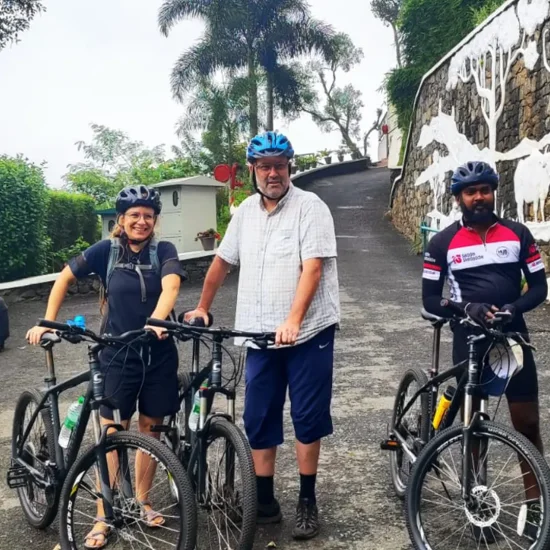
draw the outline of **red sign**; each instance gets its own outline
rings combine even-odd
[[[232,175],[232,171],[227,164],[222,164],[215,167],[214,172],[214,177],[217,181],[225,183],[230,179]]]
[[[389,128],[387,124],[383,124],[385,125],[382,125],[381,130],[382,128],[382,133],[384,134],[388,134],[389,130]]]

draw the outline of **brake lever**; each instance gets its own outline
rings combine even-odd
[[[82,342],[83,341],[84,341],[83,335],[79,334],[76,334],[72,332],[65,332],[61,334],[61,337],[67,341],[73,344],[77,344]]]

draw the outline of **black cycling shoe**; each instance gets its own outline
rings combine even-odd
[[[474,539],[477,544],[494,544],[497,539],[497,535],[495,531],[490,527],[480,527],[473,525],[471,526]]]
[[[315,537],[319,532],[318,509],[316,503],[306,498],[299,500],[296,510],[296,523],[292,535],[296,540],[306,540]]]
[[[282,514],[279,503],[275,498],[271,503],[266,505],[258,503],[257,506],[257,518],[256,523],[261,524],[270,524],[279,523],[282,519]]]

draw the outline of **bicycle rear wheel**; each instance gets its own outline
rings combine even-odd
[[[12,459],[21,459],[27,464],[39,472],[51,486],[45,489],[38,485],[31,475],[28,476],[25,486],[17,488],[17,493],[24,513],[29,524],[38,529],[45,529],[52,523],[56,516],[59,497],[59,490],[55,484],[54,473],[47,464],[48,461],[55,462],[55,446],[53,428],[48,407],[43,407],[36,418],[35,422],[22,449],[21,442],[32,416],[38,407],[42,399],[42,394],[35,390],[27,390],[20,395],[15,408],[12,432]]]
[[[206,442],[206,457],[202,457],[206,463],[206,493],[198,503],[198,518],[199,526],[196,550],[217,550],[221,548],[225,550],[252,550],[256,528],[257,500],[255,472],[250,447],[243,433],[233,424],[223,417],[214,417],[210,422]],[[198,482],[199,446],[196,444],[191,455],[189,471],[196,493]]]
[[[412,368],[405,372],[400,382],[395,400],[391,427],[391,431],[396,431],[406,440],[407,448],[416,455],[418,451],[419,441],[427,441],[429,437],[430,422],[429,413],[429,397],[427,393],[421,394],[402,419],[400,423],[396,425],[397,420],[406,406],[417,391],[428,382],[428,377],[421,368]],[[400,499],[404,498],[412,464],[406,453],[400,447],[394,451],[390,451],[390,474],[395,493]]]
[[[507,427],[488,421],[481,421],[472,433],[470,485],[466,499],[462,499],[464,447],[464,426],[450,427],[439,434],[425,447],[415,463],[407,490],[405,511],[407,525],[412,543],[417,550],[440,550],[452,548],[458,550],[500,548],[513,549],[547,550],[550,546],[550,469],[536,448],[523,436]]]
[[[162,444],[153,438],[142,434],[122,431],[107,437],[105,443],[113,500],[114,519],[108,526],[108,548],[115,550],[141,548],[171,548],[177,550],[194,550],[196,537],[196,509],[194,496],[187,474],[175,456]],[[103,503],[98,481],[98,450],[92,445],[75,463],[69,472],[62,490],[60,512],[60,534],[62,550],[84,550],[87,536],[96,526],[98,517],[104,516],[102,508]],[[164,524],[141,506],[147,501],[155,512],[163,517]],[[139,484],[136,475],[139,469]],[[147,477],[151,483],[143,482]],[[151,523],[160,523],[154,527]]]

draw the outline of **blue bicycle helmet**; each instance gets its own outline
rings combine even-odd
[[[161,212],[162,206],[159,193],[153,188],[142,185],[124,187],[119,193],[116,200],[116,212],[119,214],[124,214],[129,208],[139,206],[149,207],[153,209],[158,216]]]
[[[451,193],[456,196],[464,189],[469,186],[484,183],[490,183],[494,190],[498,187],[499,177],[495,170],[488,164],[482,161],[471,161],[457,168],[453,174],[451,181]]]
[[[285,135],[272,131],[268,131],[252,138],[247,149],[247,161],[252,163],[261,158],[272,156],[283,156],[289,159],[294,158],[294,150],[291,143]]]

